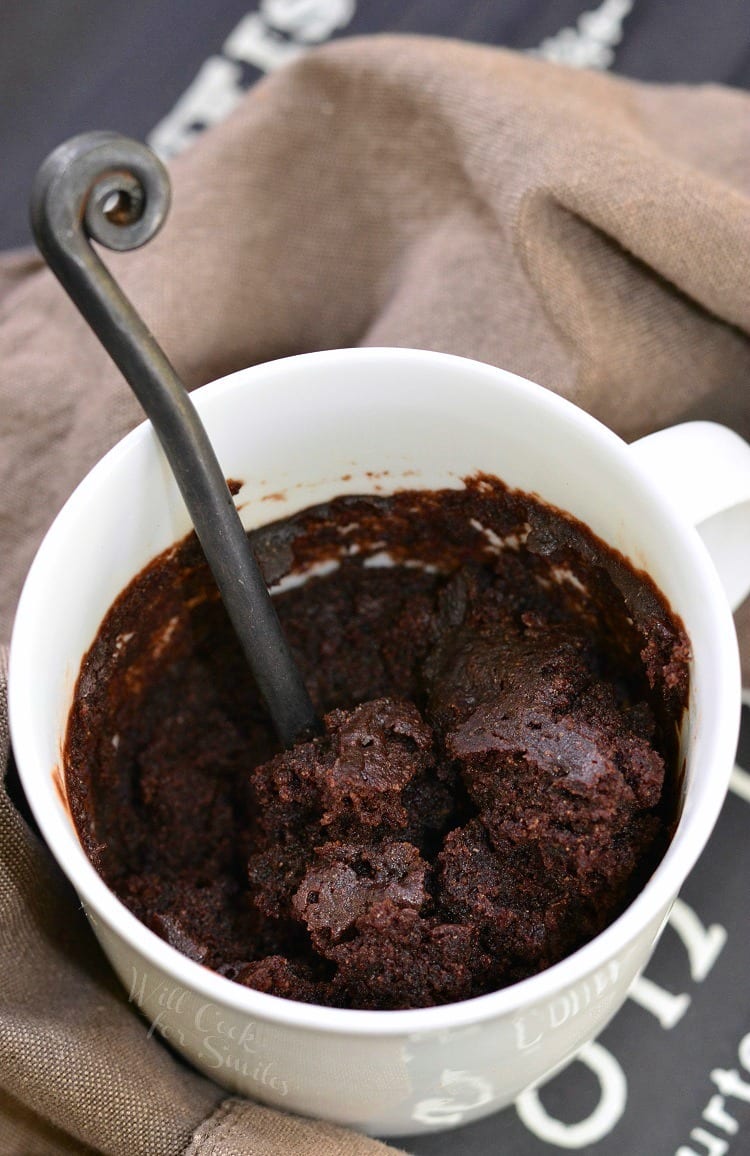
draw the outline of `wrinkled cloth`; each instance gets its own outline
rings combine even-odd
[[[683,419],[717,419],[750,437],[750,95],[718,87],[661,87],[569,70],[492,48],[410,37],[377,37],[340,43],[312,53],[258,86],[235,113],[172,165],[173,210],[163,233],[141,251],[105,258],[190,387],[256,362],[303,351],[349,345],[407,345],[463,354],[504,367],[566,395],[629,439]],[[371,1140],[232,1098],[182,1064],[148,1029],[108,969],[60,872],[3,792],[0,803],[0,1120],[1,1152],[151,1154],[308,1153],[313,1156],[394,1152]],[[74,486],[102,454],[141,419],[134,397],[56,283],[35,255],[19,252],[0,261],[0,557],[0,642],[7,643],[22,579],[43,533]],[[750,610],[739,615],[746,670],[750,671]]]

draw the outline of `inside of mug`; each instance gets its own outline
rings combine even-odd
[[[707,771],[692,757],[696,739],[706,735],[708,719],[719,710],[715,628],[684,532],[654,500],[649,486],[630,471],[626,447],[609,432],[550,393],[490,367],[396,350],[294,359],[237,374],[194,394],[227,477],[241,483],[236,499],[246,528],[252,529],[342,494],[389,494],[401,489],[461,488],[465,478],[483,472],[569,512],[652,577],[686,625],[695,656],[690,708],[682,732],[681,766],[687,768],[683,787],[704,779]],[[185,508],[150,429],[136,430],[89,475],[55,523],[32,571],[19,615],[21,623],[14,677],[35,689],[13,727],[33,735],[36,759],[29,773],[70,854],[81,855],[64,803],[50,783],[51,770],[60,763],[61,743],[81,659],[92,642],[104,614],[130,579],[156,555],[190,531]],[[693,790],[687,798],[688,807],[700,807],[701,792]]]

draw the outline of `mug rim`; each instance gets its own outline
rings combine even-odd
[[[242,369],[201,387],[190,394],[199,406],[269,373],[278,376],[312,362],[323,364],[343,361],[391,363],[455,363],[457,372],[480,374],[496,385],[535,394],[538,403],[577,423],[579,428],[618,455],[635,486],[645,488],[656,515],[672,524],[688,557],[695,582],[705,591],[705,609],[714,619],[711,632],[717,676],[713,690],[714,720],[710,735],[698,736],[709,746],[702,756],[713,770],[695,782],[691,795],[701,795],[702,808],[683,809],[666,852],[629,906],[599,934],[547,969],[501,989],[458,1002],[430,1007],[392,1010],[348,1009],[305,1003],[246,988],[183,955],[139,921],[107,886],[82,849],[74,826],[69,822],[81,854],[71,861],[56,849],[58,826],[45,804],[53,783],[41,794],[21,754],[17,758],[19,774],[32,812],[56,860],[91,913],[144,958],[187,989],[219,1005],[276,1025],[358,1037],[434,1033],[496,1019],[548,1000],[626,951],[648,924],[670,906],[707,842],[721,808],[734,761],[741,706],[741,682],[738,651],[731,613],[712,561],[698,534],[627,451],[627,443],[592,415],[554,392],[496,366],[451,354],[400,347],[356,347],[299,354]],[[119,466],[142,440],[154,435],[146,420],[127,434],[89,471],[56,516],[33,561],[20,598],[10,648],[8,699],[10,730],[14,740],[28,729],[22,691],[32,667],[24,641],[39,573],[43,568],[48,539],[57,534],[103,473]],[[26,756],[27,740],[18,744]],[[28,759],[33,758],[33,734]]]

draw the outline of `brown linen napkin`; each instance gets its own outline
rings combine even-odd
[[[750,437],[750,96],[724,89],[647,86],[557,67],[494,49],[420,38],[379,37],[327,46],[258,86],[235,114],[173,165],[174,209],[163,234],[142,252],[106,258],[191,386],[257,361],[307,350],[354,344],[413,345],[472,356],[523,374],[570,397],[629,439],[678,420],[719,419]],[[152,1037],[109,976],[71,894],[5,797],[0,800],[0,968],[12,980],[0,990],[0,1131],[0,1151],[139,1153],[309,1152],[313,1156],[384,1152],[377,1143],[231,1099],[183,1066]],[[20,583],[42,534],[74,485],[102,453],[141,418],[128,390],[49,274],[27,254],[0,263],[0,549],[4,568],[0,602],[0,641],[7,641]]]

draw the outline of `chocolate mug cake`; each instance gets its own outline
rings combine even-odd
[[[677,732],[687,698],[689,645],[683,628],[651,581],[573,517],[480,474],[456,489],[339,498],[253,532],[252,539],[290,644],[324,724],[323,732],[280,752],[194,536],[165,552],[136,577],[113,605],[82,665],[68,727],[65,755],[67,793],[79,835],[89,857],[112,890],[147,926],[189,957],[241,984],[293,999],[342,1007],[392,1009],[444,1004],[492,991],[546,968],[597,934],[625,908],[658,862],[670,836],[677,795]]]

